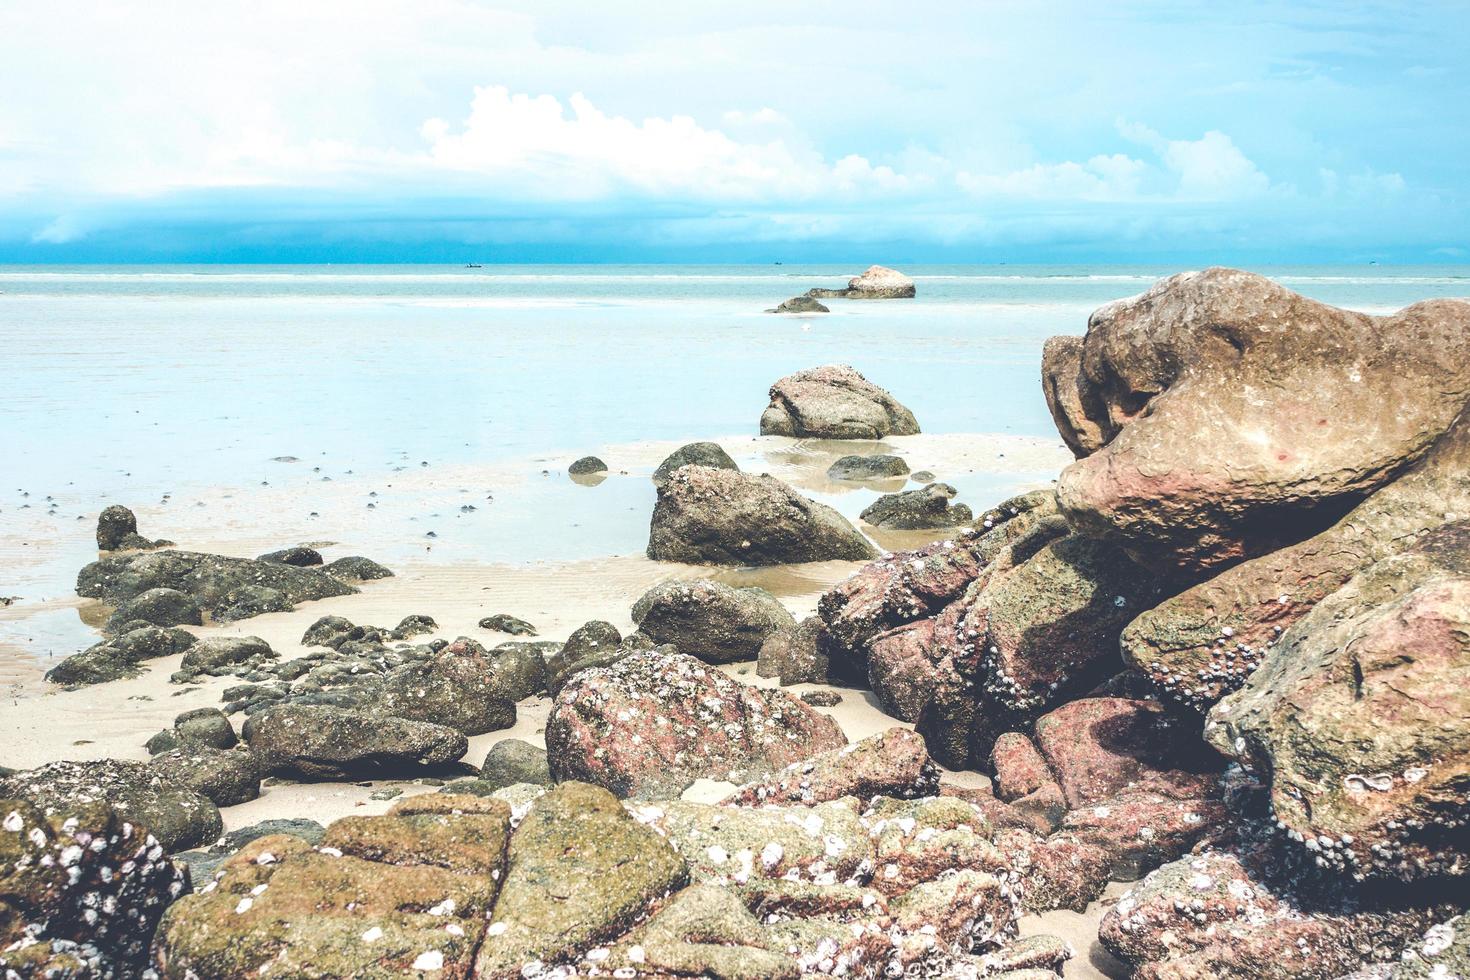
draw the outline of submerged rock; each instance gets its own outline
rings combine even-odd
[[[99,551],[146,550],[173,546],[173,542],[162,540],[150,540],[138,535],[136,517],[130,509],[120,505],[110,505],[100,513],[96,533],[96,541]]]
[[[767,639],[777,632],[795,627],[795,619],[777,599],[763,589],[753,587],[737,589],[709,579],[689,582],[669,582],[656,586],[641,597],[632,609],[632,617],[641,632],[658,644],[671,644],[683,653],[713,665],[755,659]]]
[[[962,504],[950,504],[958,491],[948,484],[934,483],[919,489],[884,495],[862,511],[859,518],[871,525],[887,529],[906,530],[936,529],[969,524],[974,518],[970,508]]]
[[[896,270],[879,265],[873,265],[860,275],[851,278],[844,289],[815,288],[808,291],[807,296],[820,298],[873,299],[912,298],[917,294],[913,280]]]
[[[778,380],[770,389],[770,404],[761,417],[760,430],[762,435],[840,439],[878,439],[886,436],[919,434],[919,426],[912,413],[885,390],[870,382],[852,367],[845,365],[827,365],[801,371]]]
[[[776,769],[846,742],[835,722],[783,691],[746,686],[686,655],[654,651],[632,655],[611,666],[584,671],[575,676],[557,697],[546,725],[546,743],[552,772],[558,780],[579,779],[605,786],[619,795],[643,799],[677,795],[698,778],[741,779]]]
[[[885,454],[869,456],[849,455],[841,457],[832,463],[827,470],[827,476],[831,479],[836,480],[860,482],[865,481],[877,481],[909,474],[909,468],[906,462],[899,456]]]
[[[811,296],[801,295],[784,301],[775,308],[767,310],[766,313],[789,314],[829,313],[830,309]]]
[[[655,470],[651,478],[656,486],[663,486],[676,471],[685,466],[694,465],[712,468],[738,471],[739,467],[723,448],[713,442],[697,442],[684,445],[665,458]]]
[[[704,564],[768,565],[841,559],[858,561],[875,557],[876,550],[847,520],[831,508],[807,499],[776,478],[688,465],[676,471],[660,490],[652,518],[647,552],[649,559]]]
[[[426,767],[444,766],[461,758],[469,748],[465,735],[447,726],[320,705],[285,705],[267,708],[251,718],[245,735],[264,772],[307,779],[341,779],[419,776]]]
[[[598,474],[608,472],[608,465],[599,458],[594,456],[586,456],[576,460],[568,466],[568,474],[574,476]]]

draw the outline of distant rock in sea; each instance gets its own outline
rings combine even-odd
[[[810,296],[802,295],[783,301],[778,307],[765,311],[769,313],[791,314],[826,313],[830,312],[829,308]]]
[[[846,288],[840,289],[815,288],[808,291],[807,296],[814,298],[875,299],[912,298],[916,295],[915,283],[907,276],[893,269],[874,264],[862,274],[850,279]]]

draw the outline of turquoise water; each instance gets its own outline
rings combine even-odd
[[[646,480],[610,481],[590,494],[561,477],[499,492],[491,506],[482,487],[460,489],[480,510],[462,515],[457,498],[394,502],[386,489],[396,471],[523,460],[532,475],[609,444],[755,434],[770,382],[797,369],[830,362],[851,363],[913,408],[926,432],[1055,436],[1038,384],[1040,349],[1048,335],[1084,332],[1088,312],[1102,303],[1139,292],[1172,268],[909,266],[920,294],[914,301],[834,302],[831,316],[773,317],[762,311],[813,286],[838,286],[860,269],[832,266],[602,266],[0,267],[0,331],[5,367],[0,392],[0,558],[0,595],[57,596],[67,593],[76,568],[93,557],[90,520],[105,503],[195,506],[204,487],[298,488],[303,515],[321,479],[382,479],[382,519],[373,554],[391,562],[423,551],[427,529],[436,529],[435,557],[506,561],[592,557],[641,551],[654,492]],[[1380,312],[1433,296],[1470,295],[1470,267],[1311,267],[1263,269],[1293,289],[1338,305]],[[982,508],[1005,487],[979,474],[955,481],[967,501]],[[854,514],[867,498],[851,495],[835,504]],[[0,641],[29,627],[0,623]],[[143,531],[168,536],[166,517]],[[301,459],[295,468],[271,461],[283,455]]]

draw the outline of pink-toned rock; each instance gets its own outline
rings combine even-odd
[[[1069,833],[1062,832],[1047,836],[1016,828],[997,831],[994,842],[1013,872],[1013,888],[1019,892],[1022,907],[1026,912],[1036,913],[1059,909],[1081,912],[1100,895],[1109,880],[1110,862],[1106,853],[1098,846]]]
[[[1088,698],[1061,706],[1037,721],[1036,740],[1071,807],[1082,807],[1111,798],[1128,788],[1157,790],[1177,799],[1191,799],[1214,795],[1221,766],[1219,761],[1187,726],[1165,713],[1156,702],[1117,698]]]
[[[1382,318],[1341,310],[1300,296],[1258,275],[1217,268],[1172,276],[1137,297],[1108,304],[1093,313],[1080,351],[1068,343],[1048,345],[1043,370],[1050,407],[1067,442],[1082,453],[1104,443],[1064,471],[1056,488],[1061,509],[1079,531],[1120,543],[1151,564],[1201,573],[1269,552],[1322,531],[1367,495],[1391,482],[1429,450],[1470,400],[1470,302],[1431,299]]]
[[[1106,856],[1108,877],[1114,880],[1135,880],[1153,868],[1187,853],[1202,841],[1216,838],[1228,832],[1229,818],[1224,804],[1215,798],[1183,799],[1149,789],[1132,789],[1099,803],[1071,809],[1061,823],[1062,831],[1097,848]]]
[[[892,728],[841,748],[833,749],[791,764],[759,781],[743,786],[726,798],[728,804],[751,806],[771,804],[814,804],[850,796],[864,801],[876,796],[910,798],[933,794],[938,786],[938,769],[932,762],[921,738],[907,729]]]
[[[1048,765],[1030,738],[1019,732],[1004,733],[997,739],[991,755],[992,768],[995,774],[995,790],[998,797],[1008,803],[1041,789],[1054,781]]]
[[[676,797],[697,778],[741,780],[777,769],[847,743],[836,723],[786,692],[749,687],[689,656],[651,651],[630,656],[608,667],[588,669],[575,675],[559,693],[546,725],[548,763],[556,780],[576,779],[601,785],[622,796],[644,799]]]

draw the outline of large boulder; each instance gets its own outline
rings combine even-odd
[[[712,664],[754,660],[767,639],[779,631],[795,627],[795,619],[777,599],[764,589],[754,587],[737,589],[712,580],[697,580],[690,582],[666,582],[645,593],[633,606],[632,617],[640,631],[659,644],[672,644],[683,653]]]
[[[884,495],[880,497],[861,512],[860,519],[873,526],[894,530],[915,530],[949,528],[970,523],[974,516],[967,505],[951,503],[957,492],[953,486],[940,483],[932,483],[919,489]]]
[[[738,470],[738,465],[718,443],[706,441],[687,444],[674,451],[660,463],[651,476],[655,485],[660,487],[667,483],[672,474],[684,466],[695,465],[719,469]]]
[[[824,683],[832,679],[822,620],[815,616],[808,616],[795,625],[774,632],[764,640],[758,652],[756,674],[762,677],[777,677],[782,686],[807,683]]]
[[[136,818],[127,818],[102,801],[45,807],[0,793],[0,975],[17,978],[32,977],[118,978],[144,976],[152,935],[163,912],[188,886],[184,870],[164,855],[164,848]]]
[[[579,672],[558,695],[546,725],[546,742],[552,774],[559,780],[578,779],[604,786],[621,796],[645,799],[678,795],[698,778],[745,780],[846,743],[838,724],[784,691],[749,687],[693,658],[681,654],[653,651],[631,655],[608,667]]]
[[[850,278],[846,287],[841,289],[812,288],[806,295],[815,298],[880,299],[897,298],[913,298],[917,293],[912,279],[896,270],[879,265],[872,265],[860,275]]]
[[[830,560],[867,560],[876,556],[876,550],[847,520],[831,508],[802,496],[785,484],[769,475],[753,476],[735,471],[688,465],[676,471],[659,491],[651,522],[647,554],[650,559],[703,564],[767,565]]]
[[[546,750],[519,739],[503,739],[491,747],[481,767],[478,779],[498,789],[519,784],[550,786],[552,782]]]
[[[1470,875],[1470,838],[1465,807],[1470,790],[1470,690],[1463,681],[1470,666],[1470,522],[1461,521],[1430,533],[1404,553],[1371,566],[1317,606],[1286,632],[1242,689],[1221,701],[1211,712],[1206,734],[1217,748],[1271,778],[1271,807],[1280,827],[1316,864],[1351,875],[1411,878]]]
[[[643,916],[654,901],[685,885],[689,877],[686,863],[659,834],[636,821],[610,792],[584,783],[568,781],[535,800],[511,841],[508,863],[501,894],[477,956],[473,975],[484,980],[514,980],[531,963],[553,964],[573,958],[599,942],[617,937]]]
[[[399,802],[385,816],[348,818],[331,825],[318,848],[298,837],[281,834],[256,838],[223,864],[208,888],[175,904],[164,918],[156,943],[159,974],[168,980],[202,977],[240,977],[272,974],[376,980],[406,976],[469,977],[505,872],[510,808],[500,800],[433,794]]]
[[[134,628],[140,623],[162,627],[203,624],[202,611],[193,597],[174,589],[159,588],[148,590],[120,604],[111,616],[104,628],[105,633],[114,635],[128,628]]]
[[[149,540],[138,534],[136,517],[131,510],[121,505],[110,505],[103,510],[99,516],[96,532],[96,541],[99,551],[146,550],[171,546],[172,542],[164,540]]]
[[[859,372],[847,365],[828,365],[801,371],[778,380],[769,390],[770,403],[760,419],[761,435],[839,439],[879,439],[887,436],[918,435],[920,428],[912,413],[884,389],[870,382]]]
[[[250,752],[243,750],[222,750],[199,744],[192,744],[158,753],[148,763],[168,784],[190,789],[221,807],[237,805],[257,798],[260,794],[260,775],[256,759]]]
[[[324,570],[235,557],[171,550],[106,557],[83,568],[77,579],[77,594],[120,604],[152,589],[167,588],[188,594],[218,621],[231,621],[267,611],[287,611],[298,602],[352,594],[357,591]]]
[[[27,799],[48,816],[100,803],[108,804],[122,818],[147,827],[165,851],[173,852],[216,840],[223,826],[217,806],[209,799],[144,763],[116,759],[87,762],[56,762],[0,779],[0,796]]]
[[[75,688],[133,676],[140,672],[138,665],[144,661],[179,654],[196,644],[196,637],[182,629],[139,626],[64,659],[44,675],[47,681],[69,688]]]
[[[1388,317],[1345,311],[1302,297],[1258,275],[1218,268],[1168,277],[1140,296],[1095,310],[1080,352],[1072,345],[1050,345],[1043,368],[1046,393],[1065,439],[1088,454],[1063,472],[1057,492],[1062,509],[1075,528],[1129,547],[1143,560],[1196,573],[1214,570],[1304,539],[1329,526],[1369,494],[1395,479],[1427,452],[1456,419],[1470,397],[1470,363],[1461,355],[1470,343],[1470,303],[1452,300],[1423,301]]]
[[[491,666],[491,655],[476,643],[463,640],[427,660],[406,664],[391,671],[384,679],[381,693],[375,705],[376,711],[384,715],[447,726],[470,736],[511,727],[516,721],[515,690],[508,691],[499,684]]]
[[[293,776],[306,779],[343,779],[418,776],[428,767],[444,766],[461,758],[469,748],[465,734],[447,726],[320,705],[293,704],[270,707],[252,716],[245,730],[246,738],[264,773]]]
[[[633,650],[623,644],[623,638],[617,628],[604,621],[594,620],[586,623],[573,632],[559,650],[545,660],[545,683],[548,693],[555,696],[570,679],[581,671],[595,667],[608,666],[629,655]]]

